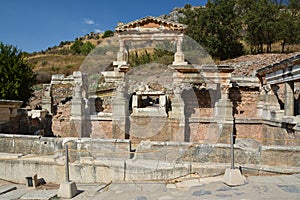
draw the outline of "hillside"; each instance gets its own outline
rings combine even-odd
[[[34,65],[34,69],[33,69],[37,74],[37,82],[40,83],[45,83],[50,82],[51,78],[51,75],[56,74],[62,74],[69,75],[73,73],[73,71],[74,71],[78,70],[85,57],[86,56],[80,55],[68,55],[48,54],[41,54],[33,56],[32,56],[28,58],[29,62]]]
[[[75,71],[79,69],[86,56],[86,55],[75,54],[71,51],[71,47],[77,40],[82,42],[84,44],[88,42],[95,46],[101,43],[105,39],[101,37],[104,35],[97,32],[97,34],[92,32],[81,37],[77,38],[73,41],[62,41],[58,46],[50,47],[40,52],[35,52],[31,54],[27,57],[28,62],[34,66],[34,70],[37,74],[37,83],[46,83],[51,81],[51,75],[56,74],[61,74],[70,75]]]

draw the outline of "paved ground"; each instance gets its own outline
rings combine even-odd
[[[163,182],[124,182],[105,184],[77,184],[80,193],[72,199],[79,200],[89,199],[122,200],[156,200],[199,199],[273,199],[300,199],[300,175],[281,175],[279,176],[254,176],[248,177],[245,185],[236,187],[229,187],[222,182],[222,177],[217,177],[200,179],[196,178],[190,178],[180,179],[167,184]],[[37,190],[25,188],[25,185],[12,184],[4,181],[0,181],[0,199],[49,199],[53,200],[60,199],[56,197],[57,189],[49,188],[45,188]]]

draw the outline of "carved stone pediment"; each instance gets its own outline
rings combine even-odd
[[[187,27],[186,25],[174,22],[159,18],[150,16],[148,16],[141,19],[136,20],[125,24],[121,23],[115,28],[116,32],[133,31],[143,32],[152,31],[158,31],[167,30],[178,31],[183,32]]]

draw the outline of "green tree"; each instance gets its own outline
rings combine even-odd
[[[236,0],[209,0],[205,8],[201,8],[195,9],[189,8],[184,11],[186,17],[181,19],[181,22],[188,25],[187,35],[189,36],[201,44],[214,58],[223,60],[224,59],[233,58],[239,56],[243,54],[243,47],[241,43],[240,44],[239,31],[241,30],[241,26],[240,19],[236,10]]]
[[[95,44],[94,46],[91,42],[87,41],[88,42],[83,43],[81,47],[80,48],[80,53],[83,55],[87,55],[95,48]]]
[[[272,48],[272,44],[278,40],[278,35],[279,31],[278,20],[279,7],[276,4],[269,0],[253,0],[248,8],[245,8],[246,12],[245,13],[246,39],[247,43],[254,47],[254,53],[264,53],[263,46],[265,43],[267,46],[267,52],[271,52]]]
[[[289,9],[293,11],[294,14],[295,12],[295,14],[300,12],[300,1],[298,0],[289,0],[288,7]]]
[[[278,21],[278,26],[279,30],[278,35],[278,39],[281,40],[281,52],[284,53],[285,51],[285,45],[290,44],[288,45],[296,44],[300,42],[300,17],[292,13],[295,13],[290,11],[292,10],[285,9],[280,11],[280,15]]]
[[[114,35],[114,32],[110,30],[107,30],[103,33],[102,38],[105,38],[110,37]]]
[[[26,102],[28,101],[32,94],[32,87],[36,80],[36,77],[32,70],[32,67],[26,60],[23,53],[15,47],[11,45],[6,45],[1,42],[0,45],[0,98],[10,100],[20,100]]]
[[[81,52],[81,47],[83,46],[83,42],[82,41],[77,39],[76,41],[75,39],[75,41],[71,46],[70,48],[73,54],[80,54]]]
[[[110,37],[114,35],[114,32],[110,30],[106,30],[102,36],[102,38],[105,38]]]
[[[95,48],[95,45],[94,45],[90,42],[89,41],[85,42],[85,43],[80,40],[75,40],[75,42],[71,45],[70,49],[73,54],[75,54],[88,55],[91,51],[92,50]]]

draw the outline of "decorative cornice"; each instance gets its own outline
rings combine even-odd
[[[148,21],[157,23],[158,24],[162,26],[164,25],[169,26],[168,28],[169,30],[178,31],[184,31],[187,27],[188,26],[183,24],[170,21],[166,20],[158,17],[148,16],[141,19],[135,20],[131,22],[124,24],[120,23],[115,29],[115,31],[121,33],[119,32],[129,31],[140,27],[141,24],[143,24]]]

